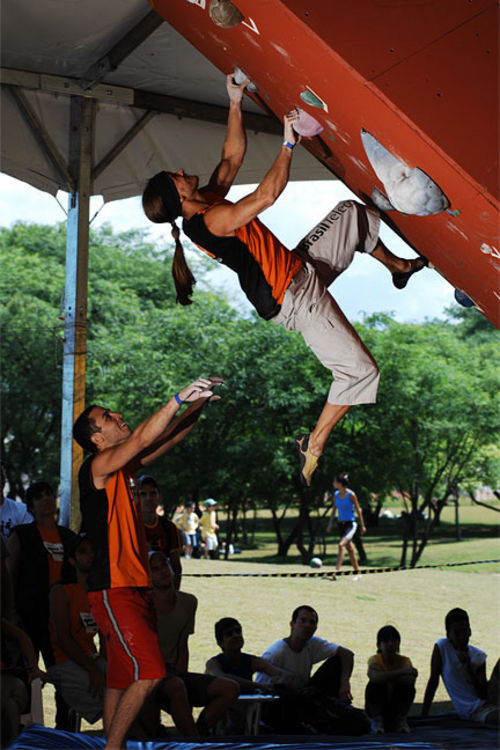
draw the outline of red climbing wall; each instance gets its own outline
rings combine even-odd
[[[258,87],[257,98],[279,117],[298,104],[322,124],[324,132],[302,144],[368,203],[374,186],[385,192],[366,156],[359,133],[364,128],[410,168],[418,167],[434,180],[450,201],[449,209],[433,216],[418,216],[389,212],[386,219],[417,251],[428,257],[450,283],[466,292],[490,320],[500,325],[500,263],[498,181],[498,8],[496,0],[358,0],[348,3],[338,0],[239,0],[235,2],[245,19],[231,29],[215,25],[208,14],[210,0],[151,0],[152,7],[225,74],[238,65]]]

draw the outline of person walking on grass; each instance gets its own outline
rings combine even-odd
[[[326,532],[331,532],[335,516],[337,514],[340,539],[338,546],[338,554],[335,571],[336,573],[340,571],[344,558],[346,550],[354,570],[354,581],[360,579],[358,562],[353,542],[353,538],[357,530],[356,513],[359,520],[361,534],[366,534],[366,528],[364,523],[363,514],[356,495],[348,486],[349,477],[347,473],[341,473],[335,477],[333,484],[335,490],[331,516]]]

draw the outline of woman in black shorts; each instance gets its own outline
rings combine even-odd
[[[327,528],[327,532],[331,531],[335,516],[337,512],[339,536],[338,555],[335,572],[340,571],[346,550],[354,570],[354,580],[359,580],[359,566],[352,540],[357,530],[356,513],[359,520],[361,534],[366,534],[366,529],[361,508],[355,493],[347,487],[349,478],[347,473],[341,473],[335,477],[333,484],[335,490],[331,517]]]

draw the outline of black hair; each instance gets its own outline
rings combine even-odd
[[[349,481],[349,476],[347,472],[342,472],[335,476],[335,481],[341,484],[345,487],[348,485]]]
[[[91,439],[91,435],[100,431],[94,420],[89,417],[90,412],[97,406],[95,405],[90,405],[81,413],[74,423],[73,428],[73,439],[86,451],[94,454],[97,453],[97,447]]]
[[[34,500],[45,490],[56,496],[52,486],[48,482],[42,481],[38,481],[30,485],[26,491],[25,500],[28,510],[31,512],[33,505]]]
[[[179,229],[174,220],[182,214],[182,207],[179,195],[174,182],[167,172],[163,171],[153,176],[148,182],[143,192],[142,201],[143,209],[147,217],[154,223],[162,223],[169,222],[172,226],[172,233],[175,243],[175,249],[172,267],[172,274],[176,290],[176,301],[183,306],[191,305],[193,290],[196,280],[187,263],[182,244],[179,238]]]
[[[159,487],[157,481],[150,475],[142,475],[142,476],[138,478],[138,485],[141,490],[144,484],[150,484],[154,486],[159,493]]]
[[[148,182],[143,192],[142,199],[143,210],[148,218],[155,223],[163,223],[167,222],[174,223],[176,218],[182,215],[182,207],[179,195],[174,182],[170,176],[166,171],[161,171],[152,177]]]
[[[401,637],[399,632],[394,626],[390,625],[386,625],[379,629],[377,636],[377,648],[379,647],[380,643],[392,639],[396,640],[398,644],[398,651],[401,641]]]
[[[306,610],[316,616],[316,620],[318,621],[318,614],[316,610],[310,606],[308,605],[300,605],[293,611],[292,616],[292,622],[294,623],[297,621],[299,614],[301,610]]]
[[[223,637],[224,633],[229,629],[235,626],[241,627],[239,621],[234,618],[230,617],[224,617],[215,623],[214,629],[215,633],[215,638],[218,644],[218,645],[222,647]]]
[[[454,608],[448,612],[445,618],[445,627],[447,634],[451,627],[455,622],[459,622],[466,621],[470,628],[469,616],[468,612],[460,608]]]

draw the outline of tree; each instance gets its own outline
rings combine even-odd
[[[327,396],[330,375],[305,346],[299,335],[252,316],[241,316],[223,293],[216,293],[207,282],[205,261],[193,259],[199,282],[193,306],[178,307],[168,267],[173,253],[169,245],[151,245],[144,230],[115,234],[106,226],[90,235],[88,342],[87,346],[87,403],[100,403],[123,412],[131,425],[136,425],[187,382],[200,375],[221,374],[227,378],[222,401],[207,407],[191,436],[152,468],[170,507],[183,500],[214,496],[228,508],[230,525],[234,534],[240,509],[248,501],[271,510],[278,554],[285,556],[295,544],[306,563],[319,540],[325,510],[321,500],[335,473],[347,470],[365,508],[373,492],[382,497],[396,487],[408,499],[407,524],[401,559],[413,565],[420,559],[444,504],[455,484],[471,489],[499,477],[494,415],[498,413],[496,332],[477,317],[412,325],[395,323],[386,315],[373,315],[356,328],[379,362],[381,377],[378,404],[353,407],[333,432],[310,489],[298,484],[294,435],[312,428]],[[42,478],[58,484],[62,347],[61,296],[64,288],[65,228],[18,224],[0,231],[2,258],[2,389],[3,395],[2,448],[11,491],[21,496],[27,482]],[[290,527],[287,516],[292,508],[299,512]]]
[[[460,326],[436,321],[417,326],[399,324],[377,315],[369,323],[372,329],[372,347],[381,369],[381,385],[376,413],[364,413],[365,448],[371,464],[378,467],[378,482],[374,483],[374,491],[385,492],[390,483],[409,499],[400,565],[407,565],[410,547],[409,563],[412,567],[418,562],[437,522],[440,510],[456,486],[473,477],[478,484],[490,478],[480,473],[488,469],[484,459],[484,449],[496,440],[495,425],[492,415],[499,413],[498,390],[495,373],[499,363],[498,348],[491,336],[464,336]],[[439,498],[437,506],[431,501],[435,495]]]

